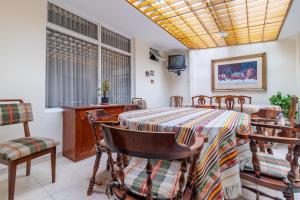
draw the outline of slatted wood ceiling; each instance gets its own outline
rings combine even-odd
[[[277,40],[286,17],[292,4],[292,0],[125,0],[164,29],[189,48],[194,49],[200,49],[252,43]],[[224,38],[220,37],[219,32],[225,32],[229,35]]]

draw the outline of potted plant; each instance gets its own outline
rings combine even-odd
[[[292,96],[290,95],[284,95],[280,92],[276,92],[278,93],[274,95],[269,99],[272,105],[276,105],[281,107],[282,110],[285,117],[287,117],[289,113],[289,110],[291,103]]]
[[[103,80],[102,83],[102,92],[101,103],[104,104],[108,104],[109,102],[108,94],[110,86],[109,81],[107,80]]]

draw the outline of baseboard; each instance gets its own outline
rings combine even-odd
[[[42,156],[38,158],[32,160],[32,166],[33,166],[46,161],[50,161],[50,159],[51,159],[49,155],[44,155],[46,156]],[[8,167],[5,165],[0,164],[0,175],[7,174],[8,172]],[[25,163],[18,165],[18,169],[24,169],[26,167],[26,163]],[[62,152],[57,152],[56,156],[57,158],[62,157]]]

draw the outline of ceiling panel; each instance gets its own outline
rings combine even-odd
[[[192,49],[200,49],[252,43],[277,40],[282,26],[288,13],[293,0],[125,0],[176,38],[186,46]],[[220,37],[220,32],[225,32],[229,35],[225,37]]]

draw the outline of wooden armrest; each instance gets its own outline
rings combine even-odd
[[[270,142],[286,144],[300,145],[300,139],[287,137],[270,136],[258,134],[238,134],[239,137],[246,140],[251,139],[258,141]]]
[[[292,128],[287,126],[273,125],[260,123],[254,122],[252,122],[251,125],[254,126],[266,128],[276,129],[283,130],[288,130],[292,131]]]
[[[251,118],[251,121],[256,122],[278,122],[278,119],[272,119],[262,118],[256,117],[258,118]]]
[[[193,145],[191,147],[190,145],[190,150],[193,151],[201,149],[204,143],[205,142],[207,141],[207,137],[199,137],[199,136],[195,138],[195,141]]]

